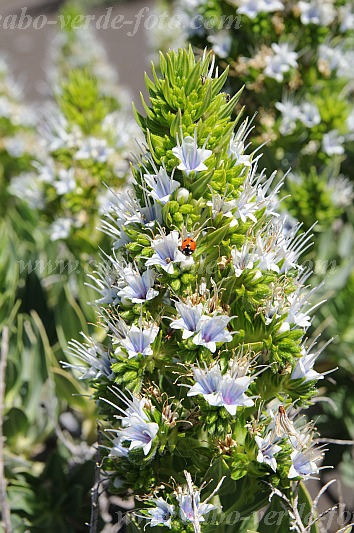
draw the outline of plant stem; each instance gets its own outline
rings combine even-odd
[[[99,496],[100,472],[100,450],[99,446],[100,442],[99,432],[99,428],[97,427],[98,438],[96,455],[95,456],[95,481],[91,493],[91,506],[90,529],[90,533],[97,533],[98,520],[99,512],[99,506],[98,502]]]

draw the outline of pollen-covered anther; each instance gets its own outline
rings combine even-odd
[[[284,435],[291,439],[298,444],[301,448],[305,447],[306,443],[301,437],[300,432],[295,428],[294,423],[290,419],[283,405],[280,405],[277,413],[275,419],[275,423],[274,432],[277,437],[283,437]]]
[[[146,396],[150,398],[151,397],[158,401],[162,403],[163,400],[162,397],[161,391],[158,386],[154,383],[147,387],[146,390]]]
[[[176,425],[176,421],[178,417],[176,411],[172,409],[172,405],[167,404],[163,407],[162,412],[162,418],[165,424],[171,427],[173,427]]]
[[[153,405],[149,398],[144,398],[144,403],[143,408],[147,411],[152,411],[153,409]]]
[[[221,256],[218,261],[217,263],[218,267],[220,270],[224,270],[227,266],[228,265],[230,264],[231,260],[225,256]]]
[[[231,434],[227,434],[224,439],[218,439],[216,442],[218,448],[222,454],[230,454],[232,448],[236,446],[237,442],[233,439]]]
[[[293,369],[292,370],[292,366],[290,362],[287,362],[285,366],[284,367],[280,369],[279,373],[280,375],[284,375],[291,374]]]

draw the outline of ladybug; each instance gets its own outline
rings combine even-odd
[[[182,253],[187,256],[191,256],[194,252],[196,249],[196,242],[194,239],[190,238],[187,238],[183,240],[181,247]]]

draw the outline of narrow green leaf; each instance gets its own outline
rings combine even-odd
[[[197,120],[203,115],[210,105],[211,104],[212,96],[212,89],[211,84],[209,84],[206,92],[205,97],[201,106],[198,111],[198,113],[196,113],[195,120]]]
[[[243,88],[241,88],[230,100],[230,101],[220,108],[219,117],[220,119],[224,118],[228,118],[232,114],[233,110],[237,103],[240,97],[243,90]]]
[[[172,123],[170,127],[170,134],[175,140],[176,136],[180,133],[180,128],[182,124],[182,116],[181,111],[179,108]]]
[[[200,63],[197,63],[196,65],[188,77],[185,86],[185,94],[188,96],[201,80],[201,68]]]
[[[212,98],[214,98],[221,90],[225,83],[227,79],[229,68],[228,66],[223,73],[217,78],[212,82]]]
[[[132,109],[134,117],[138,125],[144,130],[145,130],[145,120],[143,116],[139,113],[134,103],[132,103]]]

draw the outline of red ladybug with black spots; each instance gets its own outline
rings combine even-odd
[[[194,239],[187,237],[189,238],[186,238],[182,241],[181,250],[183,254],[187,256],[191,256],[193,254],[197,247],[196,242]]]

